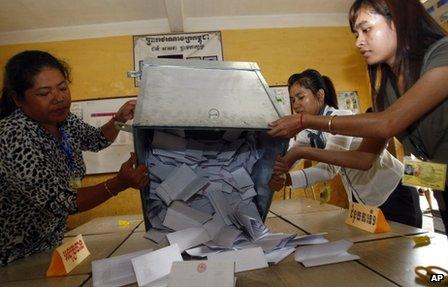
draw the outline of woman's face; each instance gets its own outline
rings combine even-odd
[[[69,112],[71,103],[71,97],[67,80],[59,70],[53,68],[45,67],[34,77],[34,86],[26,90],[24,94],[26,98],[15,102],[21,108],[23,112],[31,118],[45,125],[55,125],[65,120]]]
[[[290,91],[290,98],[292,107],[295,113],[301,113],[314,115],[318,115],[323,107],[324,103],[324,94],[323,89],[319,90],[317,94],[313,94],[313,92],[309,89],[304,87],[297,82],[291,86]]]
[[[360,10],[354,26],[354,34],[356,38],[356,44],[367,63],[370,65],[382,63],[386,63],[393,68],[397,47],[397,38],[394,23],[388,23],[386,18],[370,9],[361,8]]]

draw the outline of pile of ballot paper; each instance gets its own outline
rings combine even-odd
[[[147,238],[159,243],[166,238],[172,244],[176,243],[182,251],[203,244],[206,248],[203,253],[207,253],[208,249],[216,251],[239,249],[260,246],[266,253],[289,246],[295,247],[295,235],[287,234],[271,234],[263,222],[254,200],[257,195],[257,190],[251,175],[254,167],[263,154],[263,149],[257,147],[255,133],[232,130],[224,133],[221,138],[212,140],[200,140],[189,138],[180,130],[163,131],[155,130],[145,161],[149,169],[151,181],[146,211],[151,227],[148,231]]]

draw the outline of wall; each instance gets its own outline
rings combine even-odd
[[[307,68],[314,68],[329,76],[333,79],[337,90],[357,90],[360,96],[362,112],[371,104],[368,88],[368,80],[364,62],[354,46],[354,39],[347,27],[330,27],[328,28],[298,28],[276,29],[236,30],[222,32],[224,57],[227,61],[252,61],[258,63],[269,85],[284,85],[289,75]],[[38,49],[48,51],[68,62],[72,68],[72,75],[73,81],[71,88],[73,100],[78,100],[137,95],[138,91],[134,86],[133,80],[126,78],[126,72],[133,69],[132,36],[28,44],[0,46],[0,66],[2,67],[11,56],[20,51],[28,49]],[[141,213],[140,194],[135,190],[128,190],[94,209],[69,217],[69,228],[77,226],[95,217],[110,215]],[[114,174],[95,176],[87,176],[82,183],[89,186],[102,182]],[[3,69],[0,73],[0,82],[3,77]]]

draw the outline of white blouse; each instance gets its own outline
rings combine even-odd
[[[347,193],[348,200],[352,201],[352,194],[358,202],[373,206],[378,206],[382,205],[397,186],[402,178],[403,170],[403,164],[384,149],[371,168],[367,171],[341,167],[324,163],[319,163],[315,166],[300,170],[290,172],[293,188],[302,188],[310,186],[317,182],[327,181],[331,179],[339,173]],[[362,138],[339,135],[335,135],[325,132],[320,132],[315,130],[307,129],[300,132],[297,136],[293,146],[311,146],[310,133],[318,134],[325,145],[325,150],[335,150],[339,151],[348,150],[356,150],[362,142]],[[326,106],[323,115],[349,115],[353,114],[350,110],[339,110]]]

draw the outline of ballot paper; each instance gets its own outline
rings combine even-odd
[[[211,239],[205,229],[201,227],[194,227],[188,228],[183,230],[167,234],[168,241],[171,245],[176,244],[181,252],[192,247],[197,246],[206,242]]]
[[[185,250],[185,252],[189,255],[193,257],[206,257],[210,254],[213,254],[218,253],[222,251],[221,249],[213,249],[209,247],[202,245],[200,246]]]
[[[164,232],[162,232],[154,228],[150,228],[145,234],[144,237],[158,244],[162,243],[166,238],[166,233]]]
[[[235,263],[231,261],[226,261],[215,260],[211,261],[193,261],[175,262],[173,263],[169,277],[169,287],[208,287],[212,286],[227,287],[233,287],[234,283]]]
[[[186,204],[182,202],[174,201],[168,209],[162,225],[177,231],[192,227],[202,227],[203,224],[213,217],[209,214],[205,213],[190,207]]]
[[[230,261],[235,262],[235,273],[251,270],[264,268],[268,267],[267,261],[262,249],[259,247],[255,248],[251,248],[240,250],[232,251],[228,251],[215,254],[210,254],[206,257],[210,260],[208,261],[217,260],[226,260]]]
[[[123,255],[92,261],[92,271],[93,287],[115,287],[122,286],[134,283],[137,281],[134,272],[132,263],[131,259],[151,252],[153,249],[147,249]]]
[[[169,174],[169,176],[157,187],[156,192],[164,201],[168,205],[174,200],[181,200],[186,201],[197,192],[203,187],[207,184],[208,180],[202,177],[198,177],[190,167],[183,163],[182,165]]]
[[[297,235],[286,244],[288,246],[308,245],[312,245],[326,243],[329,241],[323,236],[327,234],[325,231],[324,233],[320,233],[307,235]]]
[[[253,218],[245,214],[239,213],[235,213],[234,215],[236,219],[242,227],[250,236],[253,240],[257,240],[268,234],[269,230],[268,229],[263,223],[260,219]]]
[[[295,254],[295,260],[302,263],[306,267],[310,267],[347,261],[360,259],[360,257],[356,255],[351,254],[346,251],[354,244],[352,242],[345,240],[339,240],[337,241],[331,242],[317,245],[303,246],[297,248]]]
[[[266,260],[270,263],[277,264],[283,260],[291,254],[296,250],[294,247],[288,247],[290,248],[278,249],[265,254]]]
[[[176,244],[163,248],[131,259],[135,275],[139,287],[144,286],[149,286],[158,285],[162,286],[167,283],[168,278],[171,268],[173,262],[179,261],[183,261],[179,248]]]

